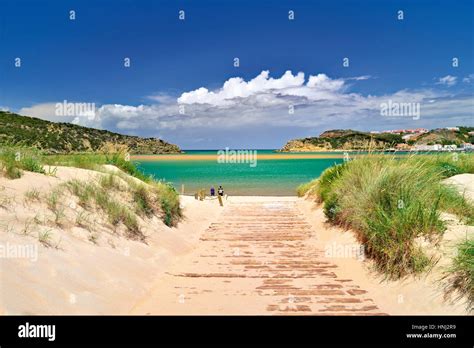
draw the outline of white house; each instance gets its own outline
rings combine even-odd
[[[445,151],[453,151],[457,149],[457,145],[451,144],[453,145],[444,145],[442,149]]]
[[[419,145],[415,146],[414,150],[417,151],[441,151],[443,147],[439,144],[434,144],[436,145]]]

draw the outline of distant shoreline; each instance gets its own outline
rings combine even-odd
[[[203,161],[207,160],[212,161],[216,161],[218,156],[217,154],[198,154],[194,155],[190,154],[182,154],[178,155],[174,154],[166,155],[131,155],[131,160],[154,161],[184,160],[199,160]],[[257,154],[258,160],[285,159],[330,159],[334,158],[336,159],[345,157],[343,154],[314,154],[300,153],[284,154],[280,153],[270,154]]]
[[[352,156],[359,155],[367,155],[368,153],[364,151],[354,150],[332,150],[328,151],[317,151],[325,153],[308,152],[304,151],[298,152],[280,152],[259,154],[257,151],[257,160],[286,160],[309,159],[342,159],[345,157],[345,153],[351,153]],[[131,155],[131,160],[150,161],[216,161],[218,157],[218,154],[194,154],[185,153],[181,154],[170,154],[148,155]],[[400,155],[402,156],[417,153],[413,151],[395,151],[393,152],[383,151],[372,152],[372,155]],[[418,154],[439,154],[447,152],[445,151],[438,151],[434,152],[422,152]]]

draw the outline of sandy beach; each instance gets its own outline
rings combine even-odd
[[[0,309],[3,314],[245,314],[272,315],[292,314],[307,315],[374,315],[467,314],[464,300],[444,299],[442,275],[457,240],[473,233],[474,228],[462,225],[452,216],[446,215],[448,229],[442,242],[432,251],[442,258],[429,273],[419,277],[410,277],[397,281],[387,281],[373,271],[371,262],[361,257],[359,245],[352,232],[328,225],[320,206],[308,199],[293,197],[228,197],[221,208],[216,200],[199,201],[189,196],[180,196],[185,218],[176,228],[166,227],[161,220],[142,221],[147,242],[131,240],[104,227],[97,231],[97,237],[91,240],[89,231],[71,223],[58,227],[47,221],[50,213],[42,202],[25,202],[24,193],[33,188],[45,193],[71,178],[90,180],[103,174],[88,170],[59,167],[55,177],[26,172],[22,178],[15,180],[1,179],[0,237],[3,248],[29,246],[37,252],[29,257],[4,257],[0,258],[2,276]],[[50,246],[44,246],[38,239],[38,233],[46,229],[51,233]],[[471,176],[460,181],[473,184]],[[39,213],[44,221],[37,223]],[[69,214],[78,207],[69,207]]]
[[[364,153],[359,154],[359,151],[355,150],[319,151],[317,152],[327,152],[325,153],[291,152],[292,153],[280,152],[258,154],[258,150],[248,150],[251,151],[256,151],[256,156],[257,160],[276,160],[274,159],[285,160],[312,159],[342,159],[345,157],[344,152],[350,153],[350,157],[364,156],[368,154]],[[188,154],[185,153],[181,154],[148,155],[132,155],[130,159],[140,161],[189,161],[187,160],[196,161],[215,161],[219,158],[217,154]],[[371,154],[371,156],[404,156],[403,154],[387,153],[389,154],[378,153],[380,154]]]
[[[5,252],[9,247],[12,251],[33,250],[22,257],[3,255],[0,259],[1,288],[0,311],[4,314],[112,314],[127,313],[137,297],[144,296],[157,275],[165,271],[170,264],[195,246],[198,236],[196,232],[206,227],[218,212],[210,207],[211,202],[199,202],[199,208],[195,207],[196,201],[183,199],[183,206],[186,216],[177,229],[168,227],[160,220],[154,219],[143,224],[147,238],[146,243],[125,238],[106,226],[95,225],[95,230],[91,231],[74,224],[73,208],[68,208],[71,222],[60,227],[51,222],[53,215],[42,202],[25,202],[24,193],[35,187],[43,195],[71,178],[89,181],[103,174],[97,172],[74,168],[58,167],[56,178],[26,171],[21,179],[15,180],[0,178],[0,196],[2,204],[0,211],[0,242]],[[45,246],[39,242],[38,234],[48,230],[51,237],[50,246]],[[101,213],[88,215],[89,221],[100,220]],[[204,216],[198,213],[201,209],[207,212]]]
[[[193,154],[191,155],[183,153],[185,154],[155,155],[135,155],[131,156],[131,160],[148,161],[177,161],[181,160],[184,161],[188,160],[197,161],[217,161],[219,155],[215,154]],[[263,154],[258,154],[257,152],[256,156],[258,160],[285,159],[325,159],[342,158],[345,156],[340,153],[317,154],[299,153],[295,153],[289,154],[285,153]]]

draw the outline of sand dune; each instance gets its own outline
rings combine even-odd
[[[474,202],[474,174],[461,174],[449,178],[444,180],[444,183],[447,184],[452,185],[457,188],[460,193],[463,194],[469,199]]]
[[[33,188],[38,189],[43,196],[59,184],[73,178],[81,180],[91,180],[103,174],[92,171],[58,166],[57,177],[25,172],[22,178],[14,180],[0,178],[0,199],[3,203],[0,209],[0,238],[3,254],[0,260],[0,309],[3,314],[112,314],[127,313],[137,297],[143,295],[158,275],[180,256],[193,248],[200,232],[220,211],[208,206],[216,202],[199,202],[199,210],[194,207],[198,203],[193,199],[182,198],[182,204],[187,218],[176,228],[169,228],[158,219],[142,222],[147,238],[146,243],[128,239],[105,226],[95,225],[93,232],[75,225],[73,215],[63,227],[53,224],[53,214],[43,202],[25,202],[24,193]],[[38,234],[48,230],[51,236],[50,247],[45,246],[39,241]],[[12,252],[32,250],[21,257],[12,256]],[[89,215],[89,221],[101,220],[100,213]],[[206,215],[195,215],[202,208],[207,211]],[[67,206],[69,213],[75,210]],[[97,237],[92,241],[93,233]],[[10,249],[9,255],[4,254]]]

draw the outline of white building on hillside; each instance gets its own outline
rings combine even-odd
[[[457,145],[453,144],[451,145],[444,145],[442,149],[444,151],[455,151],[457,149]]]
[[[412,149],[415,151],[441,151],[443,148],[443,146],[439,144],[436,144],[432,145],[417,145]]]

